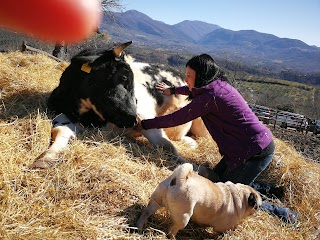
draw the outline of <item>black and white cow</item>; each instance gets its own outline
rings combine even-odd
[[[72,58],[71,63],[62,74],[59,86],[53,91],[48,100],[48,107],[58,115],[53,119],[52,138],[52,143],[49,148],[37,158],[31,166],[35,168],[47,168],[57,159],[59,154],[83,127],[92,126],[101,127],[106,126],[122,133],[134,134],[133,126],[137,123],[137,113],[144,119],[170,113],[186,105],[188,101],[186,97],[174,95],[165,96],[154,87],[157,82],[164,81],[170,85],[180,85],[184,84],[180,76],[172,71],[168,71],[161,67],[144,63],[136,62],[129,56],[124,56],[123,51],[132,42],[128,42],[108,50],[85,50]],[[196,144],[194,140],[186,136],[189,131],[198,136],[206,136],[207,132],[201,120],[197,119],[192,122],[170,129],[158,129],[142,130],[141,132],[150,142],[154,146],[161,146],[178,157],[179,155],[169,139],[185,141],[195,148]]]

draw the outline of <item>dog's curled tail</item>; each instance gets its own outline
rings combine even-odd
[[[180,185],[186,181],[187,180],[190,173],[193,172],[193,168],[192,164],[188,163],[185,163],[177,167],[174,171],[172,175],[172,179],[169,186]]]

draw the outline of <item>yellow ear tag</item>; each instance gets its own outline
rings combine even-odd
[[[91,71],[91,67],[87,64],[89,63],[86,63],[82,65],[81,70],[87,73],[90,73]]]

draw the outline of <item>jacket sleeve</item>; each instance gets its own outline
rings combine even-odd
[[[188,87],[189,86],[179,86],[175,87],[175,94],[184,95],[189,95],[191,93]]]
[[[155,128],[167,128],[176,126],[181,125],[204,115],[210,112],[210,99],[207,95],[203,94],[205,95],[199,95],[190,102],[189,104],[182,108],[177,111],[167,115],[158,117],[151,119],[142,120],[141,126],[142,124],[142,126],[145,130]]]

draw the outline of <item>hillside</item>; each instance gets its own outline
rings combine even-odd
[[[173,50],[178,52],[193,53],[206,52],[227,59],[234,61],[240,61],[246,64],[270,69],[275,72],[279,72],[284,70],[297,71],[305,73],[320,73],[320,48],[314,46],[310,46],[303,42],[295,39],[281,38],[274,35],[250,30],[233,31],[216,25],[198,21],[190,21],[186,20],[180,23],[174,25],[170,25],[163,22],[154,20],[142,13],[135,10],[130,10],[123,13],[113,13],[114,18],[105,17],[100,26],[100,30],[108,32],[114,41],[124,41],[131,40],[135,41],[138,45],[151,47],[155,49],[161,48],[167,50]]]
[[[152,192],[158,183],[168,176],[177,165],[171,158],[160,149],[152,150],[143,136],[133,139],[116,136],[102,129],[92,129],[87,131],[72,143],[53,168],[44,171],[28,169],[28,165],[47,148],[50,141],[51,115],[47,113],[45,102],[49,94],[57,85],[62,72],[69,63],[58,63],[44,56],[12,52],[8,53],[0,53],[0,103],[0,210],[1,214],[0,239],[32,240],[37,239],[164,239],[170,223],[168,212],[162,210],[149,219],[146,230],[139,231],[134,227],[143,207],[145,207]],[[319,219],[320,207],[320,172],[319,163],[305,158],[290,144],[276,138],[276,153],[271,166],[259,179],[268,182],[277,183],[285,189],[285,199],[273,199],[278,204],[289,207],[299,212],[301,219],[297,227],[286,225],[277,218],[260,211],[245,220],[234,229],[218,235],[210,228],[191,223],[183,230],[178,233],[177,239],[217,239],[221,240],[238,239],[259,239],[263,240],[286,239],[290,240],[301,239],[316,239],[320,237]],[[187,149],[181,142],[173,142],[182,156],[193,162],[215,165],[220,157],[215,143],[208,139],[197,139],[199,146],[196,150]]]
[[[174,25],[173,26],[178,29],[191,38],[195,41],[198,41],[211,32],[215,30],[220,28],[218,25],[206,23],[207,22],[198,21],[194,21],[186,20],[184,21]]]
[[[251,104],[255,104],[267,106],[276,109],[299,113],[308,117],[318,119],[320,116],[320,107],[317,103],[320,99],[320,88],[310,85],[288,81],[271,78],[257,77],[248,75],[242,76],[239,74],[239,80],[235,84],[238,89],[246,96],[246,100]]]

